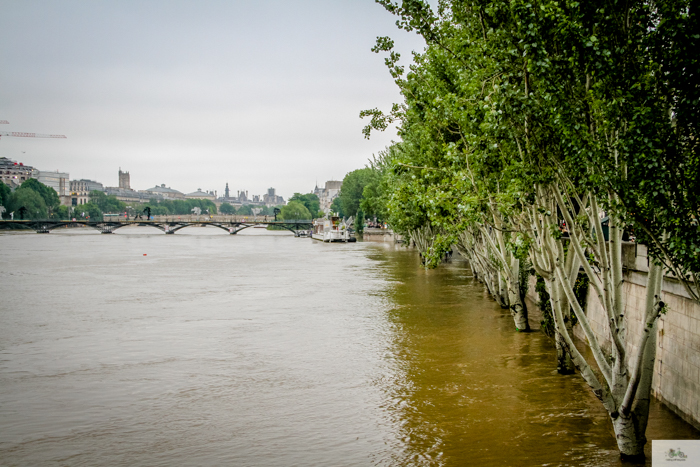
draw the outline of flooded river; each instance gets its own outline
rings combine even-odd
[[[607,414],[579,376],[556,375],[552,342],[540,333],[516,334],[509,316],[491,300],[463,262],[456,260],[432,272],[421,269],[415,252],[384,243],[326,244],[254,228],[234,236],[213,228],[189,228],[170,236],[148,228],[132,227],[107,236],[93,231],[55,231],[49,235],[4,233],[0,237],[0,465],[139,466],[294,466],[367,465],[506,466],[545,465],[598,466],[621,465]],[[650,439],[698,438],[700,434],[656,402],[647,434]]]

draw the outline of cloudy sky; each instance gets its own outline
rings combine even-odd
[[[118,0],[0,0],[0,120],[9,120],[0,130],[62,134],[68,139],[0,138],[0,155],[43,169],[69,172],[71,179],[89,178],[116,187],[118,168],[130,171],[132,188],[145,189],[161,183],[187,193],[198,189],[223,191],[226,181],[233,192],[243,189],[257,195],[274,186],[283,197],[312,190],[316,180],[341,179],[349,171],[363,167],[369,158],[396,138],[395,129],[365,140],[360,130],[366,122],[358,118],[360,110],[375,107],[386,109],[401,99],[380,55],[370,52],[377,36],[391,35],[406,65],[412,50],[422,50],[423,42],[418,36],[396,29],[395,18],[372,0]]]

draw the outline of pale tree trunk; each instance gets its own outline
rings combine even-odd
[[[529,323],[527,317],[527,310],[520,292],[519,282],[520,274],[520,262],[511,252],[507,250],[505,242],[500,231],[495,232],[482,225],[473,230],[460,233],[457,244],[457,251],[463,256],[469,260],[473,270],[477,270],[490,293],[501,307],[510,309],[517,331],[529,331]]]
[[[555,320],[555,342],[556,350],[557,372],[560,374],[574,374],[575,368],[568,349],[564,336],[559,329],[559,321]],[[558,286],[553,280],[545,281],[545,287],[550,296],[550,302],[553,314],[561,313],[564,324],[568,331],[568,326],[566,322],[566,316],[562,310],[568,310],[569,306],[567,299],[562,297],[562,290],[553,290]],[[567,323],[570,325],[570,318]]]
[[[565,256],[563,248],[557,248],[557,242],[561,244],[561,240],[547,234],[552,232],[552,228],[558,224],[556,217],[556,205],[554,199],[545,191],[541,190],[537,198],[539,205],[531,207],[529,211],[529,222],[531,230],[538,233],[535,238],[534,246],[530,249],[531,261],[537,273],[543,278],[549,296],[554,320],[557,370],[561,374],[570,374],[574,372],[575,368],[568,346],[565,341],[561,326],[572,336],[573,330],[570,314],[570,305],[561,285],[556,281],[555,266],[555,259],[563,262],[567,272],[577,275],[579,264],[571,250]],[[558,311],[562,315],[561,322],[555,318]]]
[[[508,279],[508,289],[510,309],[515,323],[516,330],[521,331],[530,331],[527,308],[520,292],[520,261],[518,258],[514,258],[510,266],[510,273]]]
[[[463,231],[458,236],[457,248],[458,252],[468,260],[473,270],[481,282],[486,286],[488,291],[497,301],[500,300],[497,270],[493,262],[490,258],[482,237],[480,230],[476,229],[473,231]]]
[[[584,378],[601,400],[610,415],[621,455],[625,458],[639,459],[644,457],[645,433],[647,421],[656,344],[656,325],[664,305],[660,298],[664,271],[660,265],[654,263],[649,272],[645,308],[644,327],[639,336],[639,346],[636,356],[627,355],[626,342],[628,338],[624,303],[621,248],[622,230],[614,216],[610,216],[609,242],[604,241],[600,220],[601,216],[597,200],[592,193],[588,193],[589,205],[583,212],[596,235],[584,229],[576,215],[571,196],[575,197],[579,207],[587,204],[572,191],[562,190],[560,186],[547,187],[552,192],[569,227],[571,238],[569,249],[573,250],[589,279],[590,283],[608,317],[608,337],[611,344],[611,360],[607,358],[584,312],[576,299],[573,288],[574,279],[562,264],[563,248],[560,241],[548,250],[558,286],[552,289],[558,294],[562,292],[567,298],[585,334],[592,354],[603,377],[602,381],[592,372],[590,364],[585,361],[573,345],[571,334],[566,328],[561,307],[556,312],[563,338],[571,353],[574,363]],[[592,265],[586,253],[591,252],[595,259]],[[609,194],[611,203],[617,202],[613,194]],[[550,224],[547,229],[552,232]]]
[[[622,399],[621,407],[616,418],[611,415],[619,449],[623,456],[630,459],[639,459],[644,457],[645,435],[648,419],[655,357],[656,357],[658,313],[664,305],[660,298],[660,293],[663,280],[663,268],[657,264],[652,264],[650,270],[648,278],[645,312],[645,323],[643,335],[635,363],[632,367],[629,384]]]
[[[432,230],[428,224],[417,229],[410,231],[409,234],[419,252],[422,259],[426,256],[428,252],[432,245],[432,241],[433,237]]]
[[[530,331],[530,329],[526,306],[520,292],[520,260],[514,255],[506,241],[505,234],[506,226],[500,213],[496,209],[491,209],[491,218],[494,228],[489,230],[485,226],[481,226],[482,235],[486,241],[487,246],[501,277],[500,286],[500,293],[501,297],[499,301],[505,307],[509,308],[517,331]],[[512,226],[510,230],[515,230]]]

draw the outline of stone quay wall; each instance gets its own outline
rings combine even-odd
[[[365,228],[363,232],[362,237],[363,241],[378,241],[397,242],[401,242],[403,236],[395,234],[391,229],[369,228]]]
[[[668,312],[661,316],[658,325],[656,362],[652,386],[653,394],[666,405],[685,420],[700,429],[700,305],[690,299],[682,284],[667,275],[663,283],[662,300],[667,304]],[[628,360],[637,355],[646,299],[646,289],[649,259],[645,245],[630,243],[624,243],[623,248],[624,283],[623,288],[627,321],[627,340],[626,344]],[[594,290],[589,287],[585,312],[598,339],[605,351],[610,352],[611,344],[609,338],[607,317]],[[539,299],[534,288],[535,278],[531,277],[528,297],[536,303]],[[575,334],[577,338],[587,341],[580,326],[575,326]]]

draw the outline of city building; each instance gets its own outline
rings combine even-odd
[[[258,195],[254,195],[250,196],[247,190],[238,190],[236,196],[231,196],[228,183],[226,183],[223,197],[216,199],[215,202],[219,205],[223,203],[228,203],[238,207],[243,205],[264,206],[262,205],[273,206],[281,205],[285,204],[284,198],[275,194],[275,188],[269,188],[266,194],[262,196]]]
[[[36,179],[43,184],[52,188],[57,192],[61,204],[68,206],[71,205],[70,187],[69,174],[57,171],[43,171],[35,169],[32,175]]]
[[[268,188],[267,193],[263,197],[263,203],[267,206],[273,206],[284,205],[285,201],[283,197],[276,195],[275,188]]]
[[[70,206],[76,206],[81,205],[89,202],[89,195],[91,191],[105,191],[104,186],[100,183],[95,181],[84,179],[79,180],[74,180],[70,181]]]
[[[333,200],[339,195],[342,185],[342,181],[336,181],[332,180],[326,182],[324,188],[322,189],[316,186],[313,192],[315,194],[318,196],[320,203],[320,209],[327,214],[330,210]]]
[[[135,190],[118,188],[119,187],[106,187],[104,190],[105,194],[109,196],[115,196],[117,200],[122,201],[126,203],[145,203],[149,202],[153,198],[158,198],[160,197],[144,192],[140,192]]]
[[[207,199],[213,201],[217,199],[216,192],[212,191],[213,192],[207,191],[202,191],[200,187],[196,192],[194,192],[184,195],[188,199]]]
[[[29,178],[34,178],[32,173],[36,170],[33,167],[24,165],[22,162],[17,162],[4,157],[0,157],[0,181],[14,189],[16,188]]]
[[[184,194],[174,189],[165,186],[165,184],[161,184],[160,186],[156,186],[145,190],[142,190],[141,193],[145,193],[151,195],[151,197],[161,197],[167,199],[179,199],[183,200],[186,198]]]
[[[130,175],[128,171],[126,172],[122,172],[120,167],[119,170],[119,174],[118,172],[119,182],[119,188],[127,190],[131,190],[130,183]]]
[[[129,172],[124,172],[119,167],[118,176],[118,187],[105,187],[103,190],[107,196],[115,196],[117,200],[127,203],[147,203],[153,196],[149,194],[136,191],[130,188],[130,176]]]

